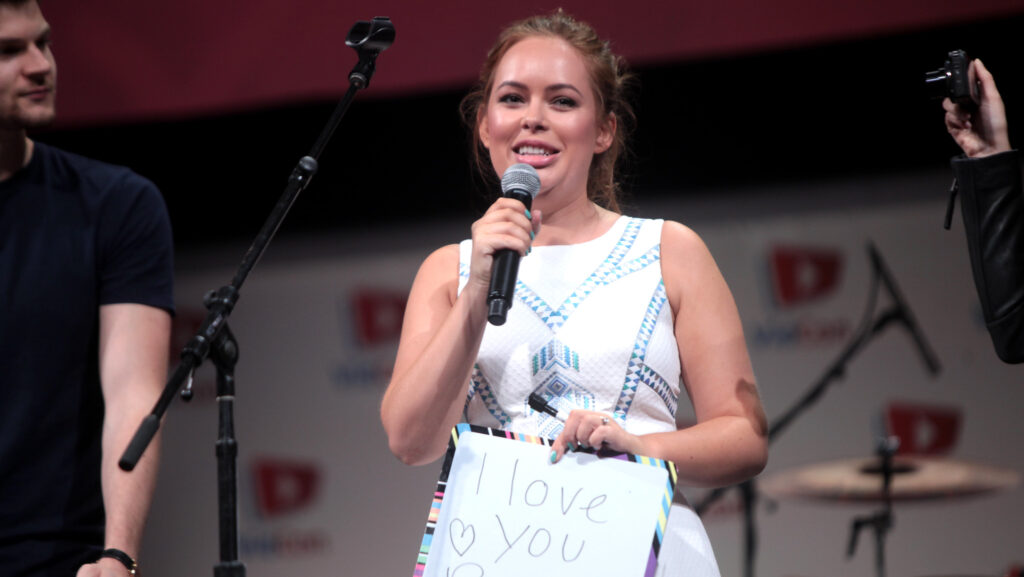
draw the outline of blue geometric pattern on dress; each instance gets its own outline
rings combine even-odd
[[[627,367],[624,383],[619,399],[613,412],[613,416],[620,422],[624,421],[640,384],[665,383],[663,379],[645,365],[645,357],[657,319],[667,299],[663,279],[658,284],[651,298],[635,342]],[[675,400],[668,404],[673,416],[675,413]],[[656,388],[655,388],[664,401],[666,397]],[[651,375],[658,376],[655,380]]]
[[[535,375],[542,370],[550,370],[553,366],[557,364],[568,369],[572,369],[579,373],[579,354],[557,340],[553,339],[547,345],[543,347],[533,356],[531,364],[532,374]]]
[[[670,414],[674,416],[677,410],[678,396],[674,393],[666,380],[654,370],[647,365],[643,365],[638,377],[642,383],[650,387],[664,402]]]
[[[577,382],[567,378],[556,370],[546,377],[533,391],[546,400],[548,404],[557,410],[568,412],[574,409],[595,410],[595,395]],[[565,426],[562,422],[545,414],[538,414],[538,424],[539,434],[552,438],[556,437]]]
[[[507,427],[511,424],[512,418],[501,409],[500,405],[495,396],[490,384],[484,376],[478,365],[474,365],[474,369],[470,376],[471,390],[467,404],[473,395],[473,390],[478,395],[482,403],[489,413],[497,420],[501,427]]]
[[[555,310],[525,284],[517,280],[515,292],[516,297],[537,314],[552,331],[561,327],[592,291],[598,287],[607,285],[632,273],[643,269],[652,264],[657,263],[660,257],[660,244],[653,247],[645,253],[623,265],[622,261],[635,242],[643,222],[641,219],[631,218],[616,245],[605,259],[585,281]]]
[[[476,387],[475,383],[471,379],[468,385],[468,389],[467,394],[464,405],[463,411],[463,415],[464,419],[468,422],[468,416],[469,406],[476,394]],[[479,371],[479,365],[475,363],[473,368],[475,372]]]
[[[588,390],[579,383],[558,372],[554,372],[545,377],[533,391],[547,400],[551,406],[557,410],[562,409],[567,412],[573,409],[595,410],[595,394]]]
[[[459,269],[458,273],[460,278],[468,278],[470,269],[469,263],[463,263],[460,258]]]
[[[561,433],[564,428],[564,424],[559,420],[544,413],[537,413],[537,424],[538,436],[551,439],[555,438]]]

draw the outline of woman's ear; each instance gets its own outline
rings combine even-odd
[[[489,127],[487,119],[486,108],[481,105],[478,109],[477,116],[478,120],[477,125],[478,135],[481,143],[485,148],[489,150],[490,137],[489,132]]]
[[[617,119],[614,113],[609,113],[605,120],[598,125],[597,137],[595,143],[594,153],[599,154],[608,150],[614,142],[617,128]]]

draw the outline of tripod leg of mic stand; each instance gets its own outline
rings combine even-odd
[[[886,573],[885,568],[885,527],[879,527],[876,532],[876,565],[878,577],[885,577]]]
[[[744,573],[745,577],[754,577],[754,568],[757,549],[757,537],[755,525],[755,515],[754,513],[757,502],[757,496],[753,481],[745,481],[740,487],[742,497],[744,505],[745,527],[745,562]]]

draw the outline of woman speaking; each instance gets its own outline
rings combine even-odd
[[[392,452],[407,464],[427,464],[444,455],[452,427],[460,421],[553,438],[552,463],[578,447],[603,447],[676,462],[681,486],[712,487],[738,483],[759,473],[767,462],[766,424],[734,299],[702,239],[680,223],[634,218],[621,214],[617,198],[616,165],[625,150],[627,127],[633,115],[625,94],[629,78],[621,61],[588,25],[559,12],[514,23],[503,31],[484,63],[477,87],[463,100],[463,112],[473,136],[477,166],[493,182],[515,163],[533,166],[541,183],[530,209],[517,199],[499,197],[472,227],[471,239],[435,250],[422,264],[410,293],[392,378],[382,402],[381,415]],[[659,556],[659,575],[719,575],[717,564],[701,522],[677,490]],[[521,256],[513,306],[502,326],[489,326],[487,299],[495,253],[511,249]],[[696,414],[696,424],[678,428],[675,413],[683,388]],[[564,422],[530,408],[528,396],[535,393],[569,416]]]

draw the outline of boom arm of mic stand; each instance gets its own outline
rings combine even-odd
[[[237,299],[237,292],[229,291],[230,287],[223,287],[218,294],[220,298],[206,299],[209,311],[202,325],[183,350],[180,363],[168,381],[151,414],[145,417],[120,459],[118,464],[121,470],[132,471],[158,430],[162,418],[177,392],[181,389],[182,385],[210,354],[212,343],[216,342],[222,331],[227,328],[226,321]]]
[[[339,103],[308,155],[301,158],[291,174],[284,192],[245,255],[231,283],[218,290],[213,304],[207,303],[209,312],[199,331],[183,350],[182,361],[169,379],[161,396],[150,415],[145,418],[119,461],[119,466],[126,471],[132,470],[158,430],[161,418],[185,380],[209,355],[211,343],[218,337],[237,301],[240,289],[249,274],[262,256],[298,196],[308,185],[318,168],[317,160],[323,151],[359,89],[367,87],[375,69],[376,57],[392,43],[395,36],[394,27],[388,18],[378,17],[369,22],[357,22],[349,32],[346,44],[356,50],[359,60],[349,77],[350,87]]]
[[[873,243],[868,243],[868,250],[874,272],[894,301],[894,309],[889,313],[896,320],[900,320],[914,342],[929,373],[933,376],[937,375],[942,369],[935,353],[926,340],[914,315],[880,253]]]

